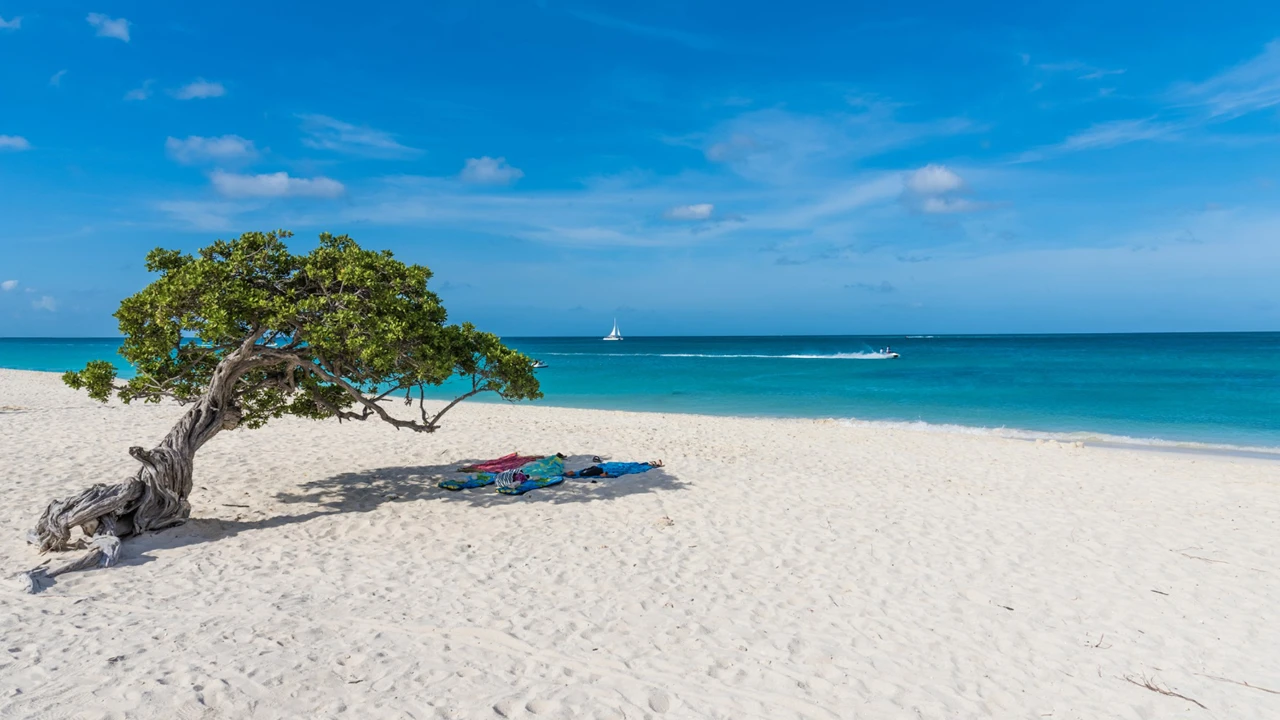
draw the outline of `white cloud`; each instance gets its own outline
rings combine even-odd
[[[168,137],[165,144],[166,152],[171,159],[183,164],[195,164],[203,162],[222,162],[252,159],[258,154],[252,142],[236,135],[226,135],[218,137],[210,137],[190,136],[185,139]]]
[[[55,87],[59,87],[64,76],[67,74],[68,70],[64,69],[59,71],[52,76],[49,81],[49,85]]]
[[[960,176],[944,166],[936,164],[930,164],[917,170],[908,177],[906,184],[910,191],[924,195],[936,195],[955,191],[963,188],[964,183]]]
[[[130,39],[130,22],[123,18],[113,19],[101,13],[89,13],[86,19],[88,23],[96,29],[96,35],[100,37],[108,37],[118,39],[128,43]]]
[[[389,159],[411,157],[421,154],[420,150],[400,144],[392,134],[372,128],[354,125],[323,115],[309,114],[300,116],[303,131],[307,136],[301,141],[305,146],[319,149],[330,150],[359,156]]]
[[[224,196],[236,198],[319,197],[335,197],[342,194],[346,188],[339,182],[326,177],[306,178],[292,178],[285,172],[251,175],[230,173],[219,170],[212,173],[210,177],[215,189]]]
[[[905,180],[903,198],[907,205],[917,211],[929,214],[944,214],[966,212],[981,209],[981,205],[955,195],[965,190],[965,183],[961,176],[945,166],[937,164],[929,164],[909,174]]]
[[[7,280],[0,283],[0,291],[11,291],[18,286],[18,280]]]
[[[225,86],[218,82],[210,82],[198,77],[197,79],[171,92],[174,97],[180,100],[203,99],[220,97],[226,94]]]
[[[1280,105],[1280,40],[1274,40],[1257,56],[1201,83],[1184,85],[1175,90],[1174,99],[1184,104],[1200,105],[1207,109],[1211,115],[1225,119]]]
[[[12,19],[7,21],[2,17],[0,17],[0,30],[18,30],[21,26],[22,17],[15,17]]]
[[[155,81],[148,79],[138,88],[133,89],[125,93],[124,100],[129,101],[140,101],[148,99],[152,93],[151,87]]]
[[[467,159],[459,177],[465,182],[479,184],[506,185],[512,183],[524,176],[524,171],[508,165],[504,157],[493,158],[488,156]]]
[[[664,212],[664,217],[669,220],[686,221],[702,221],[710,219],[713,215],[714,211],[714,205],[710,203],[702,203],[698,204],[675,206]]]
[[[51,312],[57,311],[57,302],[53,297],[45,295],[38,300],[32,302],[32,308],[39,310],[45,310]]]
[[[0,151],[22,151],[30,149],[31,145],[23,136],[0,135]]]

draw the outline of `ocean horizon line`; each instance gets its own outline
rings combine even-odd
[[[670,334],[660,335],[626,334],[623,339],[771,339],[826,338],[838,339],[853,338],[894,338],[917,339],[954,338],[998,338],[1168,336],[1280,335],[1280,329],[1274,330],[1173,331],[1104,331],[1082,332],[979,332],[965,333],[929,332],[791,334]],[[14,335],[0,337],[0,341],[16,340],[27,341],[50,340],[85,340],[108,341],[124,340],[124,335]],[[542,340],[597,340],[603,337],[599,335],[533,335],[493,333],[504,338]]]

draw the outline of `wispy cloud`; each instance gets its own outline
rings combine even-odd
[[[225,96],[226,88],[219,82],[213,82],[207,81],[202,78],[197,79],[181,87],[171,91],[172,96],[180,100],[204,99]]]
[[[713,218],[715,207],[713,203],[700,203],[689,205],[681,205],[669,208],[663,214],[665,219],[677,221],[705,221]]]
[[[509,185],[524,176],[524,171],[509,165],[504,157],[493,158],[488,156],[466,160],[464,167],[460,174],[460,179],[466,183],[496,185]]]
[[[226,231],[235,229],[235,217],[257,209],[257,206],[247,206],[236,203],[223,201],[168,201],[157,203],[156,208],[184,226],[203,231]]]
[[[54,312],[57,310],[58,304],[55,298],[45,295],[38,299],[39,300],[32,301],[32,307],[37,310],[42,310],[50,312]]]
[[[714,39],[697,34],[674,29],[644,25],[601,14],[581,11],[569,11],[570,15],[578,19],[598,26],[622,31],[638,36],[670,41],[698,50],[710,50],[716,47],[717,43]]]
[[[1070,136],[1060,143],[1025,152],[1017,158],[1018,163],[1037,161],[1077,151],[1112,148],[1140,141],[1169,141],[1182,139],[1191,133],[1254,112],[1280,107],[1280,39],[1267,44],[1260,54],[1199,83],[1183,83],[1176,86],[1163,97],[1167,105],[1159,113],[1143,118],[1123,119],[1097,123],[1083,131]],[[1100,77],[1122,71],[1098,71],[1085,78]]]
[[[316,114],[306,114],[298,116],[302,121],[302,129],[306,136],[302,141],[303,145],[317,149],[329,150],[357,156],[390,159],[415,157],[421,154],[421,150],[403,145],[390,133],[365,126],[360,126],[338,120],[328,116]]]
[[[130,42],[130,21],[123,18],[113,19],[101,13],[89,13],[86,19],[88,23],[96,29],[96,35],[100,37],[106,37],[118,39],[127,43]]]
[[[26,138],[20,136],[4,135],[0,135],[0,151],[22,151],[30,149],[31,145]]]
[[[1049,73],[1068,73],[1075,74],[1077,80],[1096,80],[1110,76],[1124,74],[1126,69],[1108,69],[1093,66],[1077,60],[1036,64],[1036,69]],[[1024,65],[1029,61],[1029,57],[1024,55]]]
[[[1174,89],[1173,100],[1178,103],[1203,107],[1212,117],[1227,119],[1280,105],[1280,39],[1268,44],[1261,54],[1201,83],[1185,84]]]
[[[255,158],[258,155],[253,143],[237,135],[227,135],[218,137],[210,137],[190,136],[184,139],[168,137],[165,144],[166,153],[171,159],[183,164],[195,164],[209,162],[243,161]]]
[[[1101,79],[1110,76],[1125,74],[1126,69],[1093,69],[1085,74],[1080,76],[1079,79],[1084,80],[1092,80]]]
[[[1021,162],[1033,162],[1047,159],[1076,151],[1111,148],[1139,141],[1158,141],[1176,139],[1186,126],[1181,124],[1160,122],[1153,117],[1148,118],[1120,120],[1098,123],[1081,132],[1070,136],[1062,142],[1022,153],[1016,161]]]
[[[128,91],[124,96],[124,101],[142,101],[148,99],[152,93],[152,87],[154,80],[148,79],[139,87]]]
[[[879,283],[858,282],[844,285],[848,289],[853,289],[882,294],[889,294],[895,292],[897,288],[886,280]]]
[[[14,290],[18,286],[19,282],[16,280],[11,279],[0,282],[0,291],[8,292]]]
[[[718,126],[708,136],[704,151],[708,160],[726,165],[745,178],[773,184],[787,184],[798,176],[829,171],[859,159],[873,156],[929,138],[952,135],[973,130],[972,123],[958,118],[919,123],[900,122],[894,115],[894,106],[888,103],[863,104],[861,112],[841,112],[822,115],[806,115],[775,108],[745,113]]]
[[[6,20],[2,17],[0,17],[0,30],[16,30],[21,28],[21,17],[15,17],[9,20]]]
[[[289,176],[286,172],[263,174],[236,174],[219,170],[212,173],[210,178],[215,189],[224,196],[234,198],[320,197],[329,198],[341,195],[345,189],[342,183],[325,177],[307,178],[297,178]]]
[[[62,80],[68,72],[68,70],[64,69],[54,74],[49,81],[49,85],[55,87],[60,87]]]

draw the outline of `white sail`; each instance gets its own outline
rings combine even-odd
[[[612,330],[610,334],[602,339],[605,340],[615,341],[624,339],[620,334],[616,318],[615,319]]]

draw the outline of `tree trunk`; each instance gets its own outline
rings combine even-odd
[[[234,353],[216,368],[208,390],[183,416],[156,448],[149,450],[134,446],[128,452],[142,464],[135,475],[116,485],[97,484],[74,497],[50,502],[27,539],[43,553],[87,548],[91,552],[66,564],[50,567],[43,565],[18,576],[28,592],[39,592],[50,578],[69,571],[110,566],[118,560],[119,540],[144,532],[160,530],[182,524],[189,518],[191,508],[188,498],[193,486],[193,462],[196,451],[219,432],[238,426],[241,414],[233,402],[233,389],[243,370]],[[72,531],[80,527],[85,538],[72,539]]]

